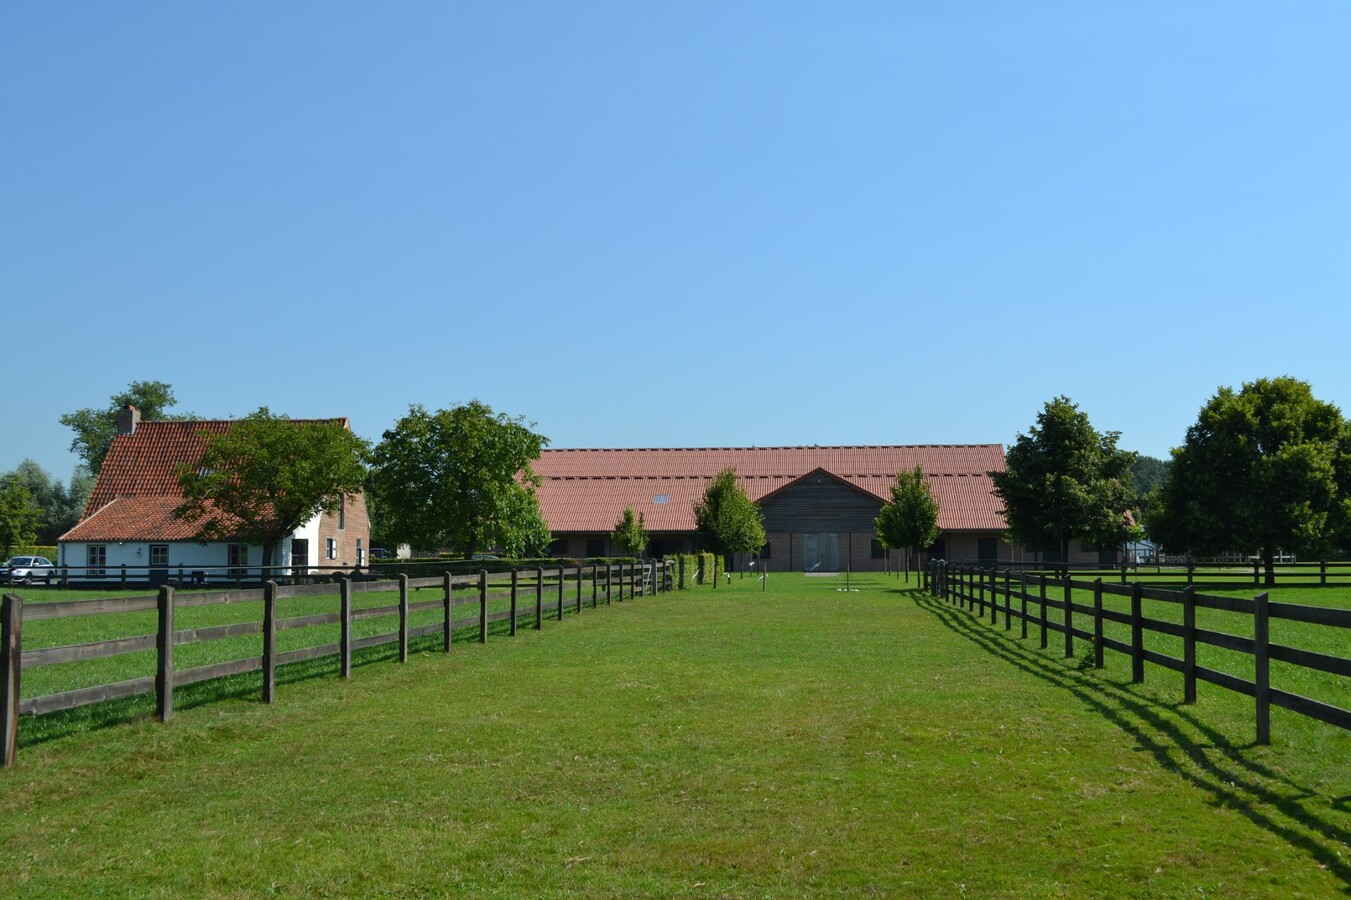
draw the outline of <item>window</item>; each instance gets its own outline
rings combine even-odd
[[[884,559],[885,553],[879,540],[873,539],[870,545],[870,559]]]
[[[552,541],[547,550],[547,554],[552,557],[558,557],[565,556],[568,550],[569,542],[565,537]]]
[[[333,537],[326,539],[326,559],[331,560],[337,560],[337,548],[336,541]]]
[[[230,544],[227,548],[227,556],[229,569],[228,574],[232,576],[242,576],[247,574],[246,569],[248,562],[248,545],[242,544]]]
[[[167,567],[169,564],[169,548],[167,544],[151,544],[149,550],[149,564],[153,567]]]
[[[586,556],[589,558],[601,557],[605,555],[605,539],[588,539],[586,543]]]
[[[356,538],[355,547],[358,567],[363,567],[365,564],[365,551],[362,545],[362,538]]]
[[[772,542],[767,542],[759,549],[758,558],[762,560],[767,560],[772,558]]]
[[[87,570],[86,574],[93,576],[102,576],[105,574],[106,558],[106,545],[87,545]]]
[[[340,502],[337,513],[338,517],[338,530],[345,530],[345,510],[346,500],[344,496]]]

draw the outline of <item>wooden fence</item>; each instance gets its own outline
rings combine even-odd
[[[1306,606],[1270,601],[1266,592],[1249,599],[1199,594],[1192,585],[1177,591],[1132,584],[1112,584],[1100,578],[1087,581],[1023,572],[947,564],[940,560],[931,562],[926,571],[926,586],[932,595],[962,606],[996,626],[1002,611],[1006,632],[1017,618],[1023,639],[1027,637],[1030,623],[1040,631],[1040,646],[1047,649],[1049,632],[1063,634],[1065,657],[1073,657],[1075,637],[1092,641],[1095,668],[1103,668],[1106,649],[1130,656],[1133,683],[1144,682],[1146,661],[1181,673],[1184,680],[1184,703],[1195,703],[1198,679],[1254,698],[1257,743],[1270,743],[1270,707],[1274,705],[1351,731],[1351,710],[1273,687],[1270,682],[1270,662],[1276,660],[1307,669],[1351,679],[1351,659],[1286,646],[1270,641],[1270,620],[1281,619],[1340,629],[1351,629],[1351,610]],[[1255,672],[1253,682],[1196,663],[1197,644],[1209,645],[1253,656]],[[1252,638],[1196,627],[1196,609],[1220,610],[1251,616]],[[1145,648],[1145,632],[1179,637],[1183,643],[1182,659]],[[1182,624],[1145,617],[1142,604],[1147,599],[1181,606]],[[1130,642],[1104,636],[1105,621],[1130,626]],[[1104,595],[1130,598],[1130,613],[1103,608]],[[1093,593],[1092,606],[1073,602],[1075,590]],[[1092,631],[1075,626],[1076,614],[1091,619]],[[1049,618],[1048,610],[1058,611],[1060,622]]]
[[[512,636],[523,618],[539,629],[547,615],[562,621],[566,606],[580,613],[587,602],[592,606],[672,589],[670,564],[655,560],[642,563],[515,570],[498,574],[456,575],[411,579],[404,574],[391,581],[340,580],[337,584],[280,586],[271,582],[256,590],[176,593],[172,586],[161,586],[156,595],[25,604],[18,595],[6,594],[0,607],[0,738],[3,742],[3,766],[12,766],[16,760],[19,716],[37,715],[154,692],[157,718],[165,722],[172,716],[174,687],[247,672],[263,671],[262,700],[269,703],[275,700],[277,666],[338,654],[341,678],[350,678],[353,651],[397,642],[400,662],[407,662],[410,641],[429,635],[441,634],[443,651],[450,652],[455,629],[475,628],[478,642],[487,642],[490,624],[507,620]],[[156,652],[156,674],[30,698],[20,698],[20,677],[23,670],[81,660],[91,660],[151,650]],[[24,622],[80,616],[141,612],[158,611],[156,633],[66,646],[23,650],[22,635]],[[178,645],[261,634],[260,654],[184,670],[175,670],[173,650]],[[253,601],[263,603],[262,620],[183,630],[175,629],[174,614],[177,609]],[[276,650],[276,634],[281,631],[339,623],[340,641],[282,652]],[[278,619],[275,606],[279,599],[334,596],[338,611]],[[397,631],[359,638],[352,637],[353,620],[398,615]],[[353,593],[398,591],[397,605],[353,610]],[[440,621],[410,629],[411,613],[441,609]],[[441,588],[442,598],[410,603],[410,588]],[[489,612],[489,601],[509,601],[509,609]],[[456,617],[457,607],[476,608],[475,615]]]
[[[1139,581],[1146,584],[1174,584],[1197,585],[1219,588],[1254,586],[1306,587],[1311,586],[1351,586],[1351,561],[1332,561],[1276,563],[1273,567],[1273,581],[1267,585],[1265,571],[1259,562],[1238,564],[1204,563],[1150,564],[1122,563],[1107,566],[1087,563],[1062,564],[1053,562],[958,559],[943,560],[949,567],[958,565],[982,568],[1009,569],[1015,573],[1030,572],[1034,577],[1044,571],[1050,578],[1068,576],[1082,580],[1091,580],[1099,577],[1124,584]]]

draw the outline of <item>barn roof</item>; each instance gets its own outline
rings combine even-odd
[[[627,505],[642,513],[649,532],[694,531],[693,506],[708,484],[723,468],[735,468],[747,495],[756,502],[819,469],[884,502],[898,472],[921,466],[940,506],[939,527],[943,530],[1004,531],[1006,523],[988,472],[1004,469],[1003,445],[944,445],[642,449],[546,449],[532,469],[544,480],[538,490],[543,515],[554,532],[609,532]]]

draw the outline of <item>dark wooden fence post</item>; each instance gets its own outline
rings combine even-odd
[[[1047,597],[1047,577],[1046,572],[1040,572],[1039,589],[1040,623],[1040,648],[1045,650],[1048,646],[1048,630],[1047,607],[1046,601]]]
[[[1184,656],[1183,663],[1184,689],[1184,704],[1194,704],[1196,700],[1196,623],[1195,586],[1188,586],[1182,591]]]
[[[511,570],[510,603],[510,621],[509,634],[514,637],[517,632],[518,587],[518,571],[514,566]]]
[[[479,643],[486,643],[488,636],[488,573],[486,568],[479,571],[479,599],[480,603],[479,630]]]
[[[275,703],[276,676],[275,672],[276,632],[275,608],[276,604],[277,584],[273,581],[265,581],[264,586],[263,644],[262,656],[263,672],[262,700],[266,703]]]
[[[1021,639],[1025,640],[1028,636],[1028,598],[1030,591],[1029,574],[1025,569],[1020,575],[1021,588],[1020,595],[1020,599],[1021,611],[1020,615],[1021,629]]]
[[[0,602],[0,740],[3,751],[3,767],[8,768],[15,765],[17,757],[17,736],[19,715],[22,648],[22,620],[23,600],[15,594],[5,594]]]
[[[597,565],[593,563],[591,567],[592,595],[592,608],[596,609],[598,605],[599,570]]]
[[[1097,578],[1094,583],[1094,667],[1101,670],[1104,666],[1104,653],[1103,638],[1104,634],[1103,603],[1103,582],[1101,578]]]
[[[346,576],[339,577],[340,591],[340,677],[349,680],[351,676],[352,654],[351,646],[352,614],[351,582]]]
[[[536,596],[535,619],[535,629],[538,630],[542,629],[543,598],[543,587],[544,571],[542,567],[536,567]]]
[[[1327,563],[1325,559],[1319,562],[1320,570],[1320,586],[1327,586]]]
[[[1011,569],[1007,568],[1004,571],[1004,604],[1005,632],[1011,631],[1011,603],[1012,595],[1011,591],[1012,577]]]
[[[582,565],[576,566],[576,611],[579,615],[583,608],[582,589]]]
[[[173,588],[166,585],[159,588],[157,602],[158,612],[156,690],[156,715],[160,722],[168,722],[172,716],[173,705],[174,669],[173,657],[174,641],[174,611]]]
[[[606,588],[607,606],[611,604],[612,600],[612,566],[608,561],[606,564]]]
[[[1254,622],[1255,696],[1256,706],[1256,742],[1260,745],[1270,744],[1270,683],[1269,660],[1269,616],[1268,593],[1263,591],[1255,597]]]
[[[982,620],[985,613],[986,605],[986,597],[985,574],[983,569],[978,567],[971,571],[976,583],[975,588],[975,592],[977,596],[977,602],[978,618]]]
[[[450,652],[452,647],[453,619],[453,575],[447,570],[443,575],[444,609],[444,626],[443,646],[444,652]]]
[[[557,620],[562,622],[564,614],[565,569],[561,566],[558,570],[557,611]]]
[[[1138,581],[1132,585],[1131,606],[1132,658],[1132,682],[1141,684],[1145,678],[1144,667],[1143,624],[1141,586]]]
[[[998,595],[997,568],[993,566],[989,569],[990,612],[992,625],[997,625],[999,609],[998,606]]]
[[[408,575],[401,572],[398,576],[399,588],[399,662],[404,663],[408,662],[409,646],[409,598]]]
[[[1069,572],[1067,570],[1063,586],[1063,596],[1064,610],[1063,621],[1065,628],[1065,657],[1070,658],[1074,657],[1073,638],[1072,582]]]

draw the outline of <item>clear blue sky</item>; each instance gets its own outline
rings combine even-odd
[[[1067,394],[1127,448],[1164,456],[1218,387],[1285,373],[1310,381],[1317,396],[1351,410],[1351,3],[1326,2],[788,3],[325,3],[9,3],[0,23],[0,288],[4,297],[6,414],[0,437],[0,471],[31,457],[63,479],[75,464],[59,414],[102,404],[133,379],[170,381],[184,408],[208,417],[240,416],[262,405],[298,417],[345,415],[374,440],[416,401],[436,409],[473,398],[534,421],[555,447],[1011,442],[1050,397]]]

